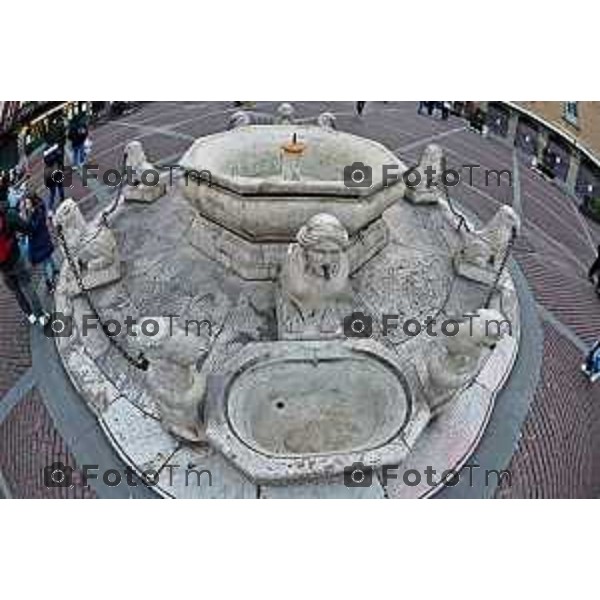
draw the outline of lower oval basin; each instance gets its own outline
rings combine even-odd
[[[397,373],[389,366],[367,355],[335,356],[292,358],[283,357],[255,364],[239,373],[230,387],[227,399],[227,414],[232,430],[245,444],[264,454],[291,457],[360,451],[378,447],[386,443],[401,431],[409,413],[409,401]]]
[[[381,344],[369,339],[259,342],[247,344],[234,358],[208,377],[206,405],[204,413],[207,436],[211,444],[255,483],[276,485],[294,482],[341,477],[349,466],[359,462],[374,468],[385,464],[398,465],[404,460],[427,423],[431,413],[422,398],[411,391],[418,384],[411,366],[399,361],[397,355]]]

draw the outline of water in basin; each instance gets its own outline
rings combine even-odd
[[[268,127],[250,126],[204,137],[194,143],[182,158],[180,164],[187,170],[210,170],[212,183],[241,194],[272,193],[318,193],[345,196],[365,195],[382,187],[382,165],[397,165],[399,174],[406,169],[393,153],[379,143],[347,133],[327,130],[316,126],[298,125],[278,125]],[[282,147],[290,142],[295,135],[305,148],[300,160],[301,181],[285,181],[282,175]],[[363,163],[371,168],[373,190],[368,187],[347,187],[344,182],[344,168],[356,162]]]
[[[239,374],[230,388],[228,398],[228,417],[233,430],[242,441],[257,451],[270,455],[291,456],[359,451],[377,447],[386,443],[402,429],[409,408],[406,396],[396,373],[384,364],[371,358],[349,357],[314,361],[284,358],[257,364]]]

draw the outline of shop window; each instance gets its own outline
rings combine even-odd
[[[578,124],[578,102],[564,102],[564,116],[565,120],[574,125]]]

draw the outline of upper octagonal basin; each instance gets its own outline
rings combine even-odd
[[[383,165],[394,165],[393,173],[399,175],[406,169],[393,153],[384,146],[371,140],[350,134],[308,125],[260,125],[242,127],[198,139],[179,162],[185,170],[210,171],[212,183],[242,195],[326,195],[353,197],[370,195],[383,187]],[[299,180],[286,180],[282,174],[282,147],[294,139],[305,147],[299,158]],[[357,162],[365,165],[372,170],[372,185],[347,187],[344,182],[344,168]]]
[[[191,201],[202,216],[249,241],[258,242],[288,242],[293,240],[298,230],[313,215],[325,212],[337,217],[352,236],[380,217],[386,209],[404,195],[404,184],[401,175],[407,168],[392,152],[377,142],[347,133],[306,125],[261,125],[243,127],[198,139],[181,159],[180,164],[187,172],[210,171],[210,185],[197,185],[189,178],[183,178],[183,195]],[[344,169],[359,162],[367,167],[367,186],[349,187],[344,182]],[[383,186],[383,165],[392,165],[392,172],[399,177]],[[291,144],[294,136],[303,151],[297,154],[284,152],[283,147]],[[291,160],[294,178],[284,176]]]

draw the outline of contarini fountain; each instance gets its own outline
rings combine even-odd
[[[73,317],[73,335],[55,338],[66,371],[123,461],[139,472],[159,472],[156,492],[167,497],[420,497],[434,494],[442,485],[383,483],[379,476],[385,464],[407,469],[457,470],[470,456],[485,430],[496,397],[510,373],[518,351],[520,329],[517,293],[505,263],[519,225],[514,211],[506,206],[489,223],[479,227],[454,207],[442,185],[407,187],[402,177],[390,183],[383,180],[384,164],[403,174],[408,166],[380,143],[337,130],[334,116],[326,112],[313,123],[298,123],[289,104],[271,118],[240,112],[233,116],[229,130],[198,139],[180,159],[181,173],[173,185],[133,185],[122,189],[116,210],[86,222],[74,201],[66,200],[55,214],[67,252],[56,293],[56,310]],[[133,332],[109,336],[100,328],[84,331],[83,323],[90,311],[104,323],[136,320]],[[369,488],[344,486],[344,472],[357,463],[373,468],[374,482]],[[185,485],[184,474],[166,465],[211,470],[212,486]],[[347,168],[358,163],[371,167],[371,185],[356,185],[344,177]],[[152,168],[139,141],[127,147],[127,163],[139,170]],[[429,146],[416,170],[442,169],[443,155],[438,146]],[[416,335],[402,324],[428,321],[436,322]],[[440,324],[455,323],[450,336]]]

